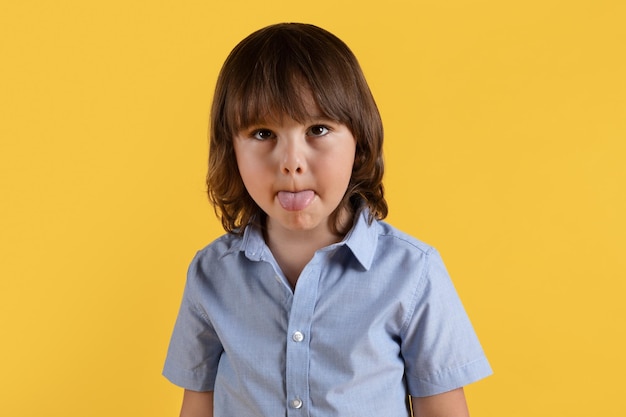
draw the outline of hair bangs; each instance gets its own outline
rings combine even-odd
[[[235,94],[225,104],[225,114],[228,119],[227,123],[231,128],[233,133],[251,126],[261,125],[269,121],[280,121],[283,117],[288,117],[298,122],[302,123],[315,117],[331,117],[320,104],[308,81],[302,76],[294,74],[294,70],[287,68],[276,68],[273,74],[264,73],[265,76],[260,77],[256,74],[251,74],[250,78],[241,83]],[[313,100],[321,113],[310,114],[310,101]]]
[[[356,86],[354,69],[359,64],[351,61],[351,53],[343,44],[330,42],[325,45],[320,45],[320,39],[302,28],[296,26],[291,30],[276,30],[261,39],[245,41],[240,51],[233,51],[231,67],[239,69],[228,74],[228,83],[233,89],[226,97],[224,114],[233,133],[243,128],[261,123],[266,120],[275,118],[288,117],[299,122],[303,122],[315,116],[322,116],[347,124],[353,119],[348,112],[359,100],[354,93]],[[322,114],[309,114],[310,102],[312,98]],[[347,50],[329,54],[329,49],[342,49],[343,46]]]

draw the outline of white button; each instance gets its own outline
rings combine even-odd
[[[295,331],[292,336],[292,340],[295,342],[302,342],[304,339],[304,334],[299,331]]]
[[[296,409],[300,409],[302,407],[303,403],[299,398],[297,398],[291,401],[291,407]]]

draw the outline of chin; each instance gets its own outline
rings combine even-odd
[[[310,215],[304,212],[291,212],[285,216],[278,222],[283,227],[287,229],[300,232],[307,231],[312,231],[320,228],[322,222],[314,218]]]

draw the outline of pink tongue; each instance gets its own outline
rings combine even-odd
[[[295,192],[295,193],[284,191],[280,191],[277,196],[281,206],[285,209],[292,211],[301,210],[305,208],[310,204],[314,197],[314,192],[311,190],[304,190],[306,191]]]

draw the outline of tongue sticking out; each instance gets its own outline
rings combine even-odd
[[[301,210],[307,207],[312,201],[315,195],[312,190],[305,190],[298,192],[292,192],[282,191],[278,192],[277,196],[280,204],[285,210],[294,211]]]

